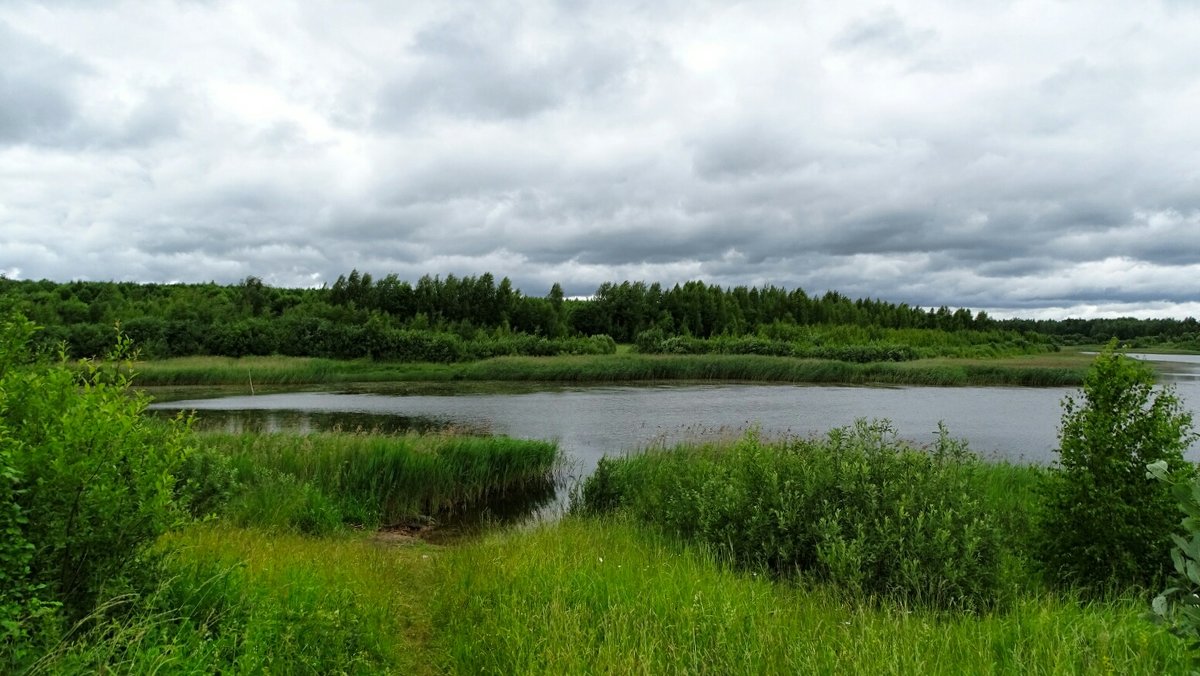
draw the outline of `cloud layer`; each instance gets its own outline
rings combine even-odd
[[[601,281],[631,279],[798,286],[923,305],[964,306],[1020,316],[1200,315],[1200,99],[1200,12],[1188,3],[817,3],[532,2],[480,3],[180,2],[3,4],[0,16],[0,274],[23,278],[230,282],[254,274],[275,285],[319,285],[354,267],[380,275],[493,273],[538,296],[559,280],[570,294],[589,294]]]

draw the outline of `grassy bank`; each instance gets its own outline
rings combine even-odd
[[[43,673],[82,673],[106,664],[131,672],[238,671],[374,673],[719,673],[1142,674],[1183,673],[1189,665],[1182,642],[1142,618],[1146,601],[1131,596],[1101,603],[1029,589],[1006,608],[979,614],[941,613],[853,602],[835,588],[781,583],[760,574],[730,570],[706,548],[683,544],[617,519],[568,518],[561,522],[517,531],[500,531],[455,546],[385,545],[359,534],[320,539],[213,524],[195,526],[163,540],[162,584],[155,593],[136,601],[134,613],[96,628],[96,639],[65,646],[43,663]]]
[[[155,546],[149,573],[83,627],[80,635],[47,651],[35,673],[147,672],[404,673],[834,673],[1182,674],[1190,664],[1185,644],[1144,618],[1149,599],[1131,593],[1099,601],[1045,586],[1022,556],[1042,469],[976,462],[946,438],[927,463],[868,428],[863,433],[843,431],[841,468],[815,464],[814,447],[830,440],[760,442],[751,435],[740,442],[638,455],[624,461],[625,482],[612,480],[626,505],[614,515],[572,514],[556,522],[514,529],[498,528],[440,545],[343,526],[314,532],[272,515],[268,496],[288,492],[261,477],[287,476],[341,510],[339,520],[365,505],[396,514],[464,500],[544,470],[554,457],[553,446],[505,440],[361,435],[198,435],[204,455],[228,459],[232,498],[209,519],[168,533]],[[991,552],[963,570],[986,579],[989,602],[943,603],[874,588],[738,555],[738,547],[757,548],[776,524],[797,535],[809,521],[828,529],[833,514],[849,515],[851,530],[866,534],[865,547],[899,547],[948,581],[964,582],[938,567],[937,552],[976,556],[954,544],[984,537]],[[631,502],[658,509],[730,534],[711,540],[647,519]],[[788,523],[777,496],[811,510]],[[722,458],[735,459],[739,472],[720,474]],[[824,486],[823,508],[804,496]],[[777,537],[767,550],[781,551],[785,541]],[[885,565],[913,571],[902,559]],[[859,559],[861,570],[877,569],[871,561]],[[925,535],[939,547],[921,549]],[[238,494],[260,496],[239,505]],[[895,507],[909,523],[891,519]],[[739,512],[755,523],[738,523]]]
[[[945,359],[858,364],[849,362],[752,355],[662,355],[620,354],[592,356],[532,357],[504,357],[459,364],[400,363],[281,357],[249,357],[245,358],[195,357],[137,363],[137,385],[147,387],[236,385],[242,387],[292,386],[375,382],[509,382],[610,383],[679,380],[956,386],[975,385],[1067,386],[1079,384],[1090,360],[1087,356],[1053,354],[989,360]]]

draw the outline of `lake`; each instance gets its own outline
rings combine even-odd
[[[669,444],[685,440],[735,436],[756,425],[765,436],[821,434],[835,427],[850,425],[858,418],[887,418],[903,438],[919,443],[931,443],[941,421],[953,436],[966,439],[974,451],[986,458],[1047,464],[1054,460],[1062,398],[1077,391],[1073,388],[964,387],[858,387],[768,384],[670,384],[646,386],[552,387],[538,391],[433,395],[398,395],[367,391],[300,392],[185,400],[154,404],[151,408],[162,411],[195,410],[201,428],[258,431],[348,429],[375,429],[392,433],[446,429],[558,441],[577,476],[589,473],[600,457],[657,444]],[[1200,357],[1189,355],[1135,355],[1140,358],[1168,361],[1162,373],[1200,422]],[[1187,457],[1200,461],[1200,446],[1192,446]]]

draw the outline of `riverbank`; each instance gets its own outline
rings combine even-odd
[[[736,564],[727,548],[681,537],[629,513],[566,515],[558,520],[511,528],[492,521],[474,534],[447,540],[425,537],[420,529],[372,528],[410,514],[419,520],[441,505],[462,504],[503,485],[523,491],[558,464],[552,444],[441,435],[395,437],[375,434],[270,435],[193,433],[200,463],[181,472],[182,500],[203,518],[161,536],[135,589],[96,613],[83,635],[59,644],[37,664],[44,673],[191,671],[393,673],[996,673],[1181,673],[1189,664],[1185,644],[1143,618],[1149,601],[1136,593],[1090,601],[1044,584],[1020,553],[1042,469],[970,461],[947,439],[936,455],[965,463],[952,494],[970,496],[1004,533],[993,544],[1006,552],[988,603],[926,607],[921,600],[900,604],[891,595],[763,566]],[[714,453],[742,453],[758,442],[752,436],[707,448]],[[926,486],[902,498],[908,509],[932,498]],[[741,535],[749,543],[762,529]],[[922,471],[903,461],[904,472]]]
[[[473,382],[618,383],[668,381],[707,381],[952,386],[987,385],[1024,386],[1078,386],[1092,357],[1068,352],[993,359],[960,359],[944,358],[899,362],[856,363],[750,355],[646,355],[630,353],[607,355],[539,357],[502,357],[460,364],[409,363],[288,357],[192,357],[135,363],[135,384],[140,387],[223,386],[235,385],[249,389],[269,387],[369,383],[458,383]]]

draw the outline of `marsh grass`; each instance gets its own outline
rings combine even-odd
[[[293,528],[308,533],[328,533],[346,524],[369,528],[392,525],[415,516],[449,516],[461,512],[484,509],[490,502],[517,499],[527,495],[542,501],[552,498],[562,458],[556,444],[497,437],[476,437],[451,435],[393,435],[337,433],[297,434],[205,433],[196,436],[212,457],[223,458],[232,474],[233,487],[224,513],[237,524]],[[211,467],[204,474],[214,476]]]
[[[950,359],[864,363],[750,355],[653,355],[622,353],[611,355],[536,357],[501,357],[460,364],[440,364],[351,361],[287,357],[194,357],[137,363],[135,381],[140,387],[226,385],[263,387],[370,382],[538,381],[577,383],[658,381],[662,380],[739,381],[952,386],[982,385],[1068,386],[1080,383],[1087,364],[1043,355],[1033,358],[956,360]]]

